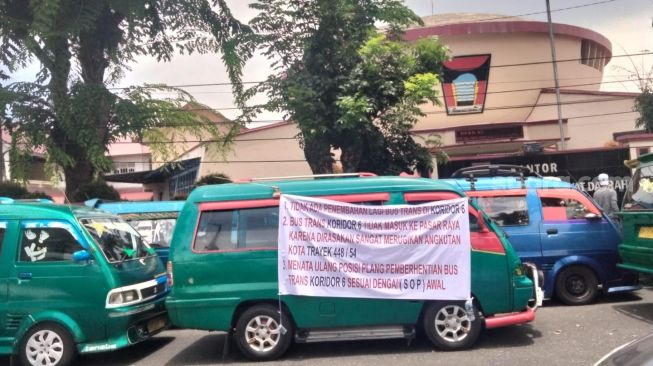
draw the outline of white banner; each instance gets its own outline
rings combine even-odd
[[[468,205],[466,198],[415,205],[369,206],[351,204],[317,198],[282,195],[280,202],[278,273],[280,294],[335,297],[453,300],[465,300],[470,298],[471,288],[471,274]]]

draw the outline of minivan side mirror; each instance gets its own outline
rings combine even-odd
[[[89,252],[88,252],[85,250],[80,250],[73,253],[73,260],[76,262],[83,262],[88,261],[92,259],[92,257]]]
[[[589,221],[593,221],[600,220],[601,218],[601,216],[594,213],[588,213],[583,217]]]

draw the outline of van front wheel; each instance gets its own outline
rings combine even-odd
[[[246,310],[238,319],[235,332],[236,344],[243,355],[251,360],[258,361],[273,360],[278,358],[284,354],[290,345],[294,332],[290,319],[284,314],[279,312],[277,308],[271,305],[256,305]]]
[[[456,350],[469,348],[475,343],[481,331],[482,323],[475,303],[473,309],[474,318],[470,316],[464,307],[464,302],[435,302],[428,305],[424,313],[424,331],[432,343],[438,348],[444,350]]]
[[[593,303],[598,294],[598,281],[593,271],[587,267],[577,266],[572,266],[562,270],[557,276],[555,288],[558,298],[564,303],[568,305],[583,305]]]
[[[63,366],[70,365],[75,355],[75,349],[73,340],[68,331],[58,324],[50,323],[43,323],[35,326],[27,332],[24,338],[19,351],[19,356],[20,360],[23,365],[56,366]]]

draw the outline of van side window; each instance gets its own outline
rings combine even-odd
[[[580,202],[576,200],[568,198],[540,197],[542,206],[543,217],[545,221],[561,221],[573,219],[584,219],[587,214],[592,212]]]
[[[525,196],[493,196],[491,197],[478,197],[477,199],[479,207],[484,210],[486,214],[496,222],[499,226],[527,226],[529,222],[528,208],[526,198]]]
[[[279,212],[278,206],[270,207],[221,211],[210,211],[202,212],[194,245],[194,251],[207,251],[230,250],[248,248],[277,248]]]
[[[64,261],[72,261],[74,252],[84,249],[77,241],[70,232],[63,228],[47,227],[49,228],[23,228],[21,234],[19,261],[24,262],[41,262]]]
[[[472,232],[479,232],[480,230],[480,226],[478,220],[476,216],[470,212],[469,215],[469,230]]]
[[[239,224],[239,248],[252,248],[277,247],[278,243],[278,235],[279,211],[278,207],[268,207],[264,208],[258,208],[254,209],[240,210]]]

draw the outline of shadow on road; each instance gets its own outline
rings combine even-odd
[[[305,361],[313,359],[336,358],[343,358],[374,355],[403,355],[423,353],[439,352],[423,335],[409,343],[405,340],[400,339],[386,340],[352,341],[293,344],[283,359],[287,361]],[[223,359],[222,354],[224,343],[226,337],[225,333],[207,335],[199,339],[175,355],[166,365],[175,366],[194,364],[196,365],[242,363],[248,361],[239,352],[233,342],[230,346],[230,351],[227,357]],[[514,347],[525,347],[533,344],[535,339],[543,335],[530,325],[523,325],[489,330],[483,333],[474,348],[483,349]]]
[[[646,302],[647,303],[626,304],[622,305],[618,305],[612,306],[616,311],[630,317],[646,323],[653,324],[653,304]]]
[[[512,326],[501,328],[486,330],[486,332],[481,334],[479,341],[475,347],[480,348],[489,348],[522,347],[532,345],[535,339],[542,337],[542,333],[530,324],[524,324],[522,325]]]
[[[224,344],[226,337],[226,333],[217,333],[213,334],[209,334],[201,338],[184,349],[167,362],[166,365],[188,365],[193,364],[197,365],[223,363],[228,363],[232,361],[231,357],[233,352],[225,359],[223,360],[222,355]]]
[[[617,303],[632,302],[642,300],[642,297],[637,294],[637,292],[625,292],[627,293],[605,294],[600,294],[595,304],[606,304]],[[566,307],[570,306],[560,302],[557,298],[553,298],[545,301],[543,305],[544,308]]]

